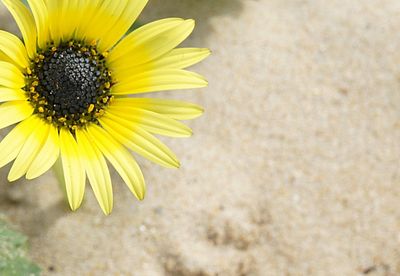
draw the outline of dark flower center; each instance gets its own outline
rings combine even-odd
[[[85,45],[75,42],[62,43],[56,47],[49,47],[47,50],[40,52],[32,63],[31,69],[27,70],[28,81],[26,90],[29,95],[29,98],[35,109],[36,113],[60,127],[68,127],[72,129],[86,124],[89,122],[97,122],[97,118],[104,113],[104,109],[109,103],[111,99],[110,90],[112,84],[111,75],[106,65],[104,55],[98,53],[95,45]]]

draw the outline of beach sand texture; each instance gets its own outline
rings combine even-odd
[[[116,173],[112,172],[115,202],[113,213],[108,218],[103,215],[88,184],[84,205],[75,213],[68,211],[53,175],[49,173],[31,182],[21,181],[10,185],[5,181],[8,169],[1,169],[0,208],[19,229],[30,237],[32,259],[42,266],[44,275],[182,275],[186,276],[289,275],[400,275],[400,130],[400,0],[151,0],[141,18],[141,22],[172,16],[197,19],[197,28],[185,45],[211,48],[213,56],[192,69],[208,77],[210,87],[198,90],[156,93],[151,96],[182,99],[204,105],[206,112],[201,118],[188,123],[195,131],[191,139],[162,139],[180,156],[182,168],[178,170],[164,169],[138,157],[148,186],[147,198],[142,202],[136,201]],[[4,29],[16,30],[2,5],[0,26]]]

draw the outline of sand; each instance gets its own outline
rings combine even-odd
[[[111,216],[104,217],[89,187],[83,207],[76,213],[68,212],[51,172],[32,182],[21,181],[11,185],[6,183],[5,176],[7,169],[3,169],[0,208],[21,231],[30,237],[32,259],[42,266],[44,275],[312,275],[400,275],[400,269],[400,54],[399,17],[400,3],[396,0],[152,0],[141,18],[143,23],[162,17],[175,16],[197,19],[197,29],[185,45],[208,47],[213,50],[213,57],[192,69],[205,75],[210,81],[209,87],[201,90],[159,93],[154,96],[184,99],[204,105],[206,112],[202,118],[188,123],[196,133],[189,139],[163,139],[179,156],[183,165],[179,170],[163,169],[139,157],[148,186],[147,199],[138,203],[113,171],[115,206]],[[2,28],[13,29],[6,14],[2,12]]]

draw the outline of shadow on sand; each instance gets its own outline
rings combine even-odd
[[[61,198],[49,204],[45,204],[47,207],[41,207],[40,200],[44,200],[37,194],[40,192],[44,192],[38,190],[35,184],[25,180],[20,180],[15,183],[8,183],[4,176],[6,170],[1,170],[0,175],[4,180],[0,181],[0,186],[2,187],[2,191],[0,194],[0,211],[10,218],[14,223],[20,226],[22,231],[27,235],[31,237],[40,235],[46,232],[51,226],[55,224],[58,219],[71,213],[66,202]]]
[[[243,8],[243,0],[150,0],[147,6],[143,12],[139,20],[144,23],[168,17],[194,18],[198,23],[196,26],[194,38],[195,42],[203,42],[207,40],[207,35],[213,31],[211,23],[211,18],[218,16],[222,16],[239,17]]]
[[[47,230],[51,228],[61,217],[71,214],[71,212],[68,208],[65,201],[61,199],[61,200],[57,201],[43,209],[35,208],[30,212],[32,213],[29,217],[29,219],[22,221],[21,226],[22,230],[30,237],[34,237],[45,234]]]

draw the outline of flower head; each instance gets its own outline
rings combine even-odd
[[[172,151],[152,134],[176,137],[188,137],[192,131],[178,120],[192,119],[202,114],[202,109],[196,105],[178,101],[137,97],[131,95],[158,91],[204,87],[208,84],[202,76],[184,69],[206,58],[209,54],[208,49],[192,48],[175,48],[191,34],[195,21],[176,18],[163,19],[143,26],[124,36],[146,4],[148,0],[28,0],[29,8],[19,0],[2,0],[15,19],[23,37],[23,41],[11,33],[0,31],[0,119],[0,128],[17,124],[0,143],[0,168],[15,159],[8,176],[9,181],[14,181],[25,175],[27,179],[33,179],[45,173],[59,160],[62,168],[65,187],[71,209],[76,210],[81,204],[84,195],[86,176],[89,181],[96,197],[104,213],[110,214],[113,204],[112,187],[108,164],[113,166],[136,197],[141,200],[145,194],[145,185],[141,171],[129,149],[165,167],[179,167],[179,161]]]

